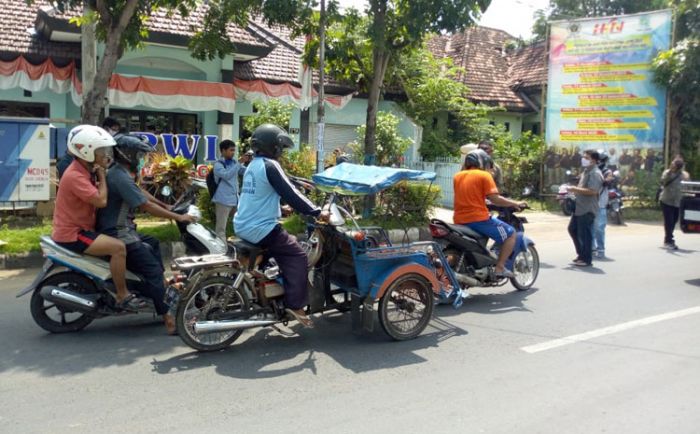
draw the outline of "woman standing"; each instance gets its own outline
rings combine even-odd
[[[680,215],[680,204],[682,196],[681,185],[681,181],[690,179],[688,173],[683,170],[684,166],[684,161],[681,155],[677,155],[671,163],[668,169],[663,172],[661,180],[662,191],[659,198],[663,212],[665,236],[664,239],[664,247],[673,250],[677,250],[678,248],[674,241],[673,232]]]

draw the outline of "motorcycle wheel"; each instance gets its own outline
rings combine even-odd
[[[227,347],[235,341],[242,334],[242,330],[229,331],[213,333],[199,334],[194,331],[194,324],[198,321],[205,321],[210,320],[212,314],[221,311],[224,294],[229,293],[231,297],[226,307],[227,312],[248,310],[250,306],[246,291],[242,288],[234,289],[231,285],[234,279],[230,277],[213,276],[204,280],[195,287],[180,300],[176,316],[176,322],[179,335],[185,344],[198,351],[216,351]],[[244,280],[243,285],[248,285]]]
[[[540,264],[538,252],[532,244],[527,249],[518,253],[513,261],[513,272],[515,276],[510,279],[512,284],[517,290],[522,291],[530,289],[536,280],[539,272]]]
[[[561,202],[561,207],[562,211],[565,216],[571,216],[573,213],[573,209],[571,201],[568,199],[566,199]]]
[[[76,332],[82,330],[94,320],[94,317],[59,306],[52,302],[43,298],[40,293],[42,288],[48,286],[55,286],[77,292],[82,293],[93,293],[97,292],[94,282],[88,278],[80,274],[73,272],[62,272],[51,275],[42,281],[32,295],[30,303],[30,308],[31,314],[35,322],[43,329],[52,333],[61,333]]]
[[[409,274],[398,278],[391,284],[381,299],[379,305],[379,320],[383,329],[392,339],[400,341],[412,339],[418,336],[427,326],[432,316],[434,302],[432,290],[427,282],[417,274]]]
[[[610,219],[614,224],[619,225],[623,225],[622,212],[621,210],[619,211],[609,210],[608,214]]]

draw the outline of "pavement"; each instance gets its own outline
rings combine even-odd
[[[349,315],[331,314],[316,317],[316,329],[297,329],[299,335],[287,338],[267,329],[249,331],[226,351],[203,354],[193,352],[176,337],[167,337],[162,324],[145,315],[98,320],[78,334],[49,335],[32,323],[27,298],[16,299],[13,294],[32,279],[37,270],[0,270],[0,432],[109,433],[119,431],[134,433],[168,432],[335,433],[593,433],[697,433],[700,422],[697,401],[700,382],[700,236],[678,234],[679,251],[661,249],[662,229],[658,224],[629,223],[624,227],[608,226],[608,261],[596,261],[590,270],[569,266],[573,251],[563,216],[528,213],[526,232],[536,241],[542,263],[540,275],[532,290],[518,293],[511,287],[473,290],[474,296],[457,311],[450,306],[437,306],[434,319],[421,337],[408,342],[392,342],[378,329],[373,334],[352,335]]]

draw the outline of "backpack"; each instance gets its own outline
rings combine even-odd
[[[206,177],[206,183],[210,198],[213,198],[217,190],[218,186],[221,181],[217,182],[216,183],[213,167],[208,173]]]

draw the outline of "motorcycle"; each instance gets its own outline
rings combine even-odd
[[[623,224],[622,211],[624,207],[622,198],[625,196],[619,186],[620,172],[616,170],[613,173],[613,180],[608,187],[608,200],[607,211],[608,217],[614,224],[621,225]]]
[[[177,222],[177,226],[182,240],[185,245],[187,255],[193,256],[210,255],[208,254],[220,255],[225,254],[233,248],[226,241],[221,239],[214,231],[198,222],[192,223],[185,223]],[[180,201],[172,206],[171,211],[178,214],[189,214],[195,216],[198,221],[201,217],[201,212],[195,204],[196,200],[196,196],[195,189],[206,189],[206,185],[205,181],[197,179],[193,179],[190,187],[185,193]],[[172,194],[170,187],[166,185],[161,190],[161,195],[169,198]]]
[[[41,236],[40,245],[46,259],[42,269],[29,286],[19,291],[18,298],[31,292],[30,309],[34,321],[43,329],[52,333],[74,332],[81,330],[98,318],[134,312],[122,309],[117,306],[115,296],[107,283],[111,281],[111,274],[108,259],[75,253],[58,245],[48,236]],[[228,252],[228,247],[214,233],[198,223],[183,224],[177,223],[188,250],[215,253],[205,260],[213,262],[212,256],[221,262],[219,251]],[[179,213],[189,213],[197,218],[199,211],[190,198],[175,206],[172,211]],[[127,270],[126,279],[128,289],[137,294],[143,281],[141,276]],[[138,312],[155,313],[152,302],[146,298],[146,306]],[[179,276],[174,280],[181,281],[183,276]],[[166,196],[171,193],[164,187]]]
[[[575,194],[569,191],[569,186],[576,186],[578,182],[578,177],[574,176],[570,170],[566,170],[566,175],[568,179],[566,183],[561,184],[558,190],[557,199],[560,205],[562,211],[565,216],[570,216],[573,214],[575,207]]]
[[[488,245],[489,239],[464,225],[449,224],[437,219],[431,219],[429,227],[433,240],[439,244],[447,261],[447,265],[452,269],[462,289],[466,289],[470,287],[492,287],[505,285],[509,281],[519,291],[530,289],[538,276],[540,265],[538,253],[533,242],[521,231],[516,232],[517,237],[513,252],[506,262],[506,268],[515,274],[510,278],[496,276],[495,270],[498,254],[498,246],[494,244]]]

